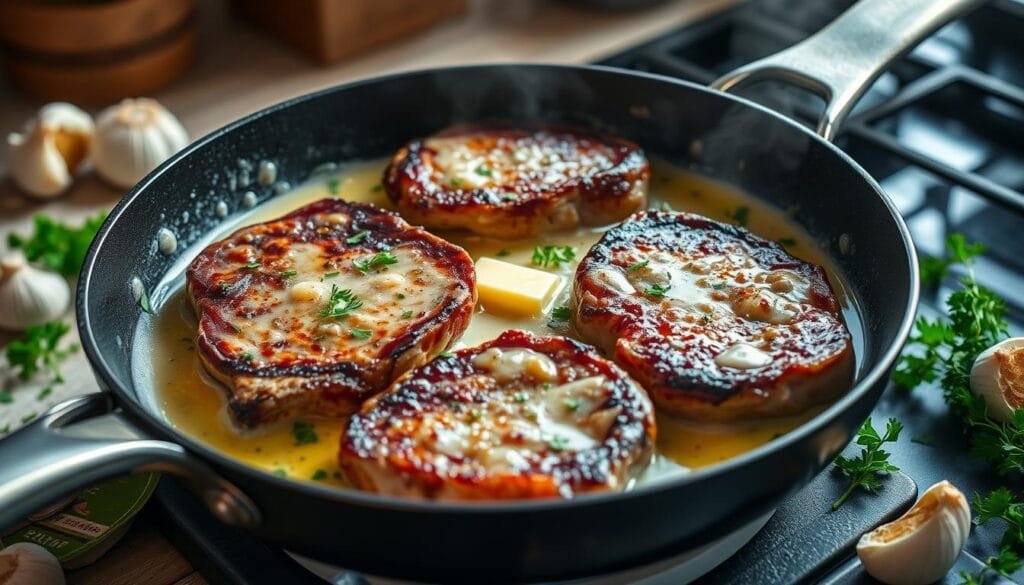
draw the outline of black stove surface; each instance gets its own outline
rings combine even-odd
[[[998,0],[941,30],[898,62],[875,83],[845,125],[836,143],[872,174],[903,212],[920,255],[943,256],[945,235],[957,232],[986,245],[989,251],[974,264],[978,281],[1007,300],[1012,335],[1024,335],[1024,1]],[[812,34],[852,4],[851,0],[757,0],[722,12],[602,61],[603,64],[672,76],[706,84],[734,68],[788,46]],[[937,388],[922,387],[909,396],[890,387],[872,416],[876,422],[895,415],[906,425],[902,439],[893,449],[893,460],[923,488],[947,478],[968,494],[984,492],[1006,483],[986,464],[970,459],[961,424],[949,413]],[[789,114],[811,127],[823,105],[821,100],[803,91],[767,82],[741,94]],[[994,524],[975,528],[966,550],[982,559],[996,552],[1002,527]],[[962,274],[954,271],[942,285],[924,289],[919,313],[933,317],[942,312],[943,301]],[[852,561],[840,567],[834,582],[855,582],[856,563]],[[1024,569],[1014,576],[1024,582]]]

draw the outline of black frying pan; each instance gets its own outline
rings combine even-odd
[[[667,78],[598,67],[494,65],[413,72],[349,84],[292,100],[243,119],[196,142],[143,180],[111,213],[92,246],[78,283],[77,314],[82,343],[104,393],[68,401],[0,443],[0,529],[62,495],[114,474],[158,470],[182,475],[218,517],[296,552],[365,572],[420,580],[523,581],[601,573],[656,560],[702,544],[768,513],[827,464],[874,407],[910,329],[918,294],[917,264],[907,229],[889,199],[860,167],[826,140],[771,111],[724,93]],[[651,152],[733,185],[781,209],[789,209],[840,267],[859,309],[866,340],[854,386],[839,401],[791,433],[722,464],[624,493],[586,496],[571,500],[469,505],[405,500],[285,480],[236,462],[173,429],[154,409],[151,390],[132,381],[131,348],[139,320],[146,318],[132,294],[133,278],[150,288],[156,286],[190,243],[219,228],[213,202],[223,198],[238,213],[245,189],[226,181],[226,169],[238,170],[238,160],[275,160],[280,179],[299,184],[322,162],[385,156],[410,138],[424,136],[454,123],[495,119],[583,124],[630,138]],[[818,132],[829,138],[854,101],[888,61],[977,0],[866,0],[810,41],[723,79],[721,88],[758,76],[781,76],[822,94],[830,104]],[[160,254],[154,239],[162,226],[178,234],[178,253]],[[253,186],[260,200],[275,196],[272,187]],[[798,73],[797,62],[815,73]]]

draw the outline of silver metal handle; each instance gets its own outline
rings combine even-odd
[[[789,48],[734,70],[712,83],[711,88],[727,91],[752,81],[776,80],[791,83],[817,94],[825,100],[826,106],[816,130],[820,136],[831,142],[842,122],[862,95],[889,65],[940,27],[982,4],[986,0],[860,0],[831,23],[807,39]]]
[[[13,526],[34,512],[69,494],[113,476],[146,472],[167,472],[184,477],[215,516],[230,525],[253,526],[260,522],[260,514],[254,503],[236,487],[219,476],[206,464],[190,455],[180,445],[150,438],[116,409],[110,396],[103,392],[75,398],[58,404],[37,420],[0,441],[0,528]]]

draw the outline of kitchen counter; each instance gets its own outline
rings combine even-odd
[[[314,66],[286,47],[229,18],[223,2],[201,2],[201,43],[197,62],[183,78],[154,96],[178,115],[193,137],[199,137],[240,117],[287,98],[356,79],[400,71],[445,65],[517,61],[570,63],[588,62],[618,51],[733,3],[729,0],[673,0],[654,8],[636,12],[611,12],[592,10],[564,3],[529,0],[511,3],[498,0],[472,0],[468,15],[397,43],[324,67]],[[68,573],[70,584],[198,584],[206,582],[143,514],[119,544],[93,565]],[[29,233],[33,214],[42,213],[73,223],[112,207],[123,193],[90,176],[78,181],[66,195],[50,201],[33,200],[22,195],[7,178],[0,180],[0,253],[5,252],[7,232]],[[42,401],[36,399],[42,383],[20,384],[14,391],[15,403],[0,406],[0,428],[19,426],[22,418],[72,396],[97,391],[86,359],[79,350],[61,366],[67,380]],[[17,94],[0,79],[0,132],[15,131],[41,104]],[[14,375],[0,356],[0,383],[7,383]],[[0,331],[0,347],[15,336]]]

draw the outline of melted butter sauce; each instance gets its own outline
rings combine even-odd
[[[297,479],[345,486],[336,458],[344,425],[344,420],[310,419],[318,440],[299,444],[291,422],[280,423],[254,431],[239,431],[228,419],[224,389],[204,372],[194,349],[195,319],[183,295],[183,266],[171,272],[154,296],[158,314],[140,324],[133,364],[137,385],[155,389],[154,406],[173,426],[231,457],[267,471]],[[654,161],[649,191],[649,207],[667,205],[678,211],[690,211],[728,222],[746,215],[746,227],[760,236],[785,242],[790,253],[826,267],[853,337],[855,355],[862,355],[863,337],[859,317],[827,257],[815,247],[808,235],[779,211],[709,179]],[[658,441],[656,458],[640,482],[645,482],[717,463],[757,447],[797,427],[818,412],[821,408],[795,418],[727,425],[699,424],[657,414]],[[333,177],[319,177],[246,213],[213,237],[222,237],[240,227],[273,219],[308,203],[331,196],[393,208],[379,186],[384,160],[349,165]],[[549,234],[530,240],[497,240],[475,235],[444,233],[443,237],[465,248],[475,260],[485,255],[529,267],[535,245],[573,246],[578,261],[607,228],[582,228],[573,233]],[[517,328],[544,334],[578,335],[565,324],[551,322],[547,315],[523,318],[494,313],[478,305],[470,327],[453,348],[472,346],[494,338],[506,329]],[[550,306],[567,304],[576,261],[551,269],[563,279],[563,287]],[[183,255],[187,263],[212,236]]]

